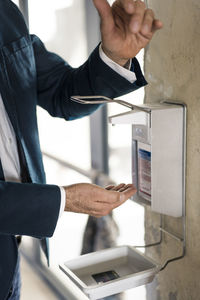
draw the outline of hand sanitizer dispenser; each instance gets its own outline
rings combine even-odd
[[[161,221],[159,229],[160,233],[160,240],[141,247],[154,247],[159,245],[163,242],[162,234],[167,234],[173,239],[182,243],[182,254],[169,259],[165,263],[161,265],[153,261],[142,253],[136,249],[142,246],[121,246],[103,250],[81,256],[71,261],[67,261],[60,264],[60,268],[76,285],[89,299],[94,300],[103,298],[123,291],[127,289],[142,285],[151,282],[158,272],[164,270],[168,263],[175,261],[184,257],[186,249],[185,212],[185,139],[186,108],[184,104],[172,103],[151,104],[138,106],[129,103],[122,100],[112,99],[102,96],[73,96],[72,100],[82,104],[91,104],[116,102],[131,109],[131,111],[108,118],[112,124],[131,124],[132,128],[132,174],[133,182],[137,189],[137,193],[134,197],[133,200],[141,204],[146,204],[150,205],[152,210],[161,214]],[[183,236],[181,237],[163,227],[162,220],[163,214],[183,218]]]
[[[137,189],[137,194],[132,198],[137,202],[150,205],[152,210],[159,213],[169,215],[175,217],[182,217],[182,208],[184,188],[184,169],[184,159],[183,154],[184,140],[184,107],[180,105],[164,103],[137,106],[137,109],[122,114],[110,117],[109,119],[112,124],[132,124],[132,173],[133,183]]]

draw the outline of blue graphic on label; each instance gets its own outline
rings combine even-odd
[[[138,152],[138,170],[139,174],[138,175],[139,191],[143,193],[148,196],[151,196],[151,152],[141,149],[139,149]]]

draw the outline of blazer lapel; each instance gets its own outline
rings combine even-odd
[[[12,87],[10,84],[10,82],[7,73],[6,65],[3,52],[1,49],[0,54],[0,91],[3,101],[5,107],[16,135],[19,137],[20,137],[20,132],[18,124],[16,106],[15,101],[13,96]]]

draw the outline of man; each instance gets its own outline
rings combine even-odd
[[[75,69],[71,67],[60,57],[47,51],[37,36],[30,36],[21,14],[11,0],[0,0],[0,142],[0,282],[0,300],[11,299],[19,300],[20,288],[18,254],[16,235],[27,235],[42,238],[52,236],[58,219],[63,210],[89,214],[96,217],[104,216],[121,204],[134,194],[136,189],[131,185],[122,185],[106,189],[90,184],[76,184],[71,186],[61,187],[45,184],[45,177],[39,143],[36,114],[36,105],[39,105],[48,111],[52,116],[61,117],[67,120],[72,120],[92,113],[98,106],[89,105],[83,106],[70,100],[71,95],[85,95],[102,94],[109,97],[116,97],[136,89],[146,84],[135,56],[151,39],[155,31],[162,27],[162,23],[154,18],[153,11],[146,8],[143,2],[130,0],[116,0],[111,8],[106,0],[93,0],[101,19],[102,43],[93,52],[86,63]]]

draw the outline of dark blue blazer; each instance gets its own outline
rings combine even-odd
[[[53,53],[48,52],[38,37],[29,35],[25,22],[18,8],[9,0],[0,0],[0,91],[5,106],[24,154],[28,173],[31,179],[31,183],[21,183],[5,182],[0,163],[0,300],[5,300],[11,286],[18,254],[15,235],[26,235],[36,237],[48,237],[52,236],[57,222],[60,205],[60,189],[54,185],[46,185],[37,127],[36,106],[40,106],[46,110],[53,116],[63,118],[68,121],[85,116],[93,112],[99,106],[89,105],[84,106],[70,101],[70,95],[87,95],[100,94],[111,97],[116,97],[134,90],[146,84],[136,59],[133,60],[132,68],[136,72],[137,80],[133,85],[111,69],[100,59],[97,47],[86,62],[78,68],[72,68],[60,57]]]

